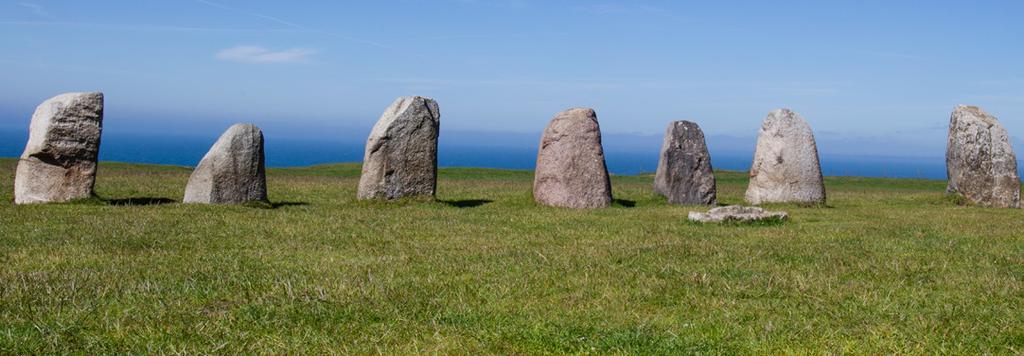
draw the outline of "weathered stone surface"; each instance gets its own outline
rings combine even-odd
[[[62,94],[47,100],[38,106],[31,119],[29,140],[17,166],[15,181],[15,204],[64,202],[93,196],[102,127],[104,101],[102,92],[90,93],[72,93]]]
[[[780,221],[788,219],[788,213],[780,211],[767,211],[761,208],[755,207],[735,206],[730,206],[714,208],[705,213],[697,212],[690,212],[687,218],[691,221],[705,223],[736,222],[754,222],[770,220],[776,220]]]
[[[948,180],[947,192],[961,195],[971,202],[983,206],[1007,208],[1019,208],[1021,184],[1015,155],[1007,133],[998,120],[978,107],[961,105],[956,108],[951,116],[946,157]]]
[[[239,204],[258,201],[267,201],[267,190],[265,170],[264,138],[261,129],[251,124],[237,124],[232,126],[223,134],[202,159],[190,177],[186,189],[183,201],[187,203],[220,204]]]
[[[440,115],[438,104],[432,99],[416,96],[399,98],[387,108],[373,129],[367,141],[357,197],[362,200],[371,199],[395,199],[422,196],[433,197],[436,191],[437,155]]]
[[[824,204],[827,200],[815,141],[811,128],[801,116],[788,109],[780,109],[770,113],[764,121],[759,133],[752,166],[750,172],[750,181],[745,196],[746,201],[752,204],[793,202],[791,203]]]
[[[669,124],[664,139],[655,176],[654,191],[668,198],[668,203],[683,205],[716,205],[716,183],[712,168],[710,155],[706,146],[704,134],[697,124],[689,121],[676,121]]]
[[[536,202],[545,205],[569,208],[600,208],[609,206],[612,201],[612,192],[603,152],[600,130],[596,114],[591,108],[575,108],[560,113],[554,117],[544,131],[539,147],[533,193]]]

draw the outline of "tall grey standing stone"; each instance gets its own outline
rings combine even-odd
[[[822,204],[826,202],[826,195],[815,140],[810,126],[800,115],[788,109],[780,109],[770,113],[764,121],[759,133],[752,166],[750,172],[750,181],[744,199],[751,204],[793,202],[791,203]]]
[[[261,129],[251,124],[235,124],[224,133],[205,155],[189,178],[183,201],[187,203],[218,204],[239,204],[260,201],[267,201],[267,188],[265,172],[264,138]]]
[[[437,153],[440,118],[439,105],[432,99],[416,96],[398,98],[388,107],[373,128],[367,141],[358,191],[358,199],[384,199],[391,200],[406,197],[435,196],[437,176]]]
[[[950,121],[946,160],[948,179],[947,192],[961,194],[972,203],[984,206],[1006,208],[1020,208],[1020,196],[1021,184],[1015,155],[1007,133],[998,120],[978,107],[959,105],[952,114]]]
[[[704,135],[698,124],[688,121],[676,121],[669,124],[664,139],[655,176],[654,191],[668,198],[668,203],[683,205],[716,205],[716,183],[711,164],[711,159],[706,144]]]
[[[65,93],[47,100],[38,106],[31,119],[29,140],[16,168],[15,187],[15,204],[64,202],[93,196],[102,127],[104,100],[102,92],[88,93]]]
[[[611,185],[602,148],[600,128],[594,110],[587,108],[575,108],[560,113],[554,117],[544,131],[539,148],[535,176],[533,195],[536,202],[545,205],[570,208],[601,208],[610,206],[612,199]]]

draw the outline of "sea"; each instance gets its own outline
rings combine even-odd
[[[143,133],[105,133],[102,141],[100,160],[107,161],[193,166],[200,160],[217,137],[179,134]],[[821,153],[822,173],[828,176],[851,176],[901,178],[946,179],[944,157],[892,157],[853,155],[841,155]],[[345,162],[358,162],[362,160],[365,142],[349,139],[315,139],[267,136],[265,145],[267,167],[293,167]],[[471,167],[530,170],[535,166],[537,150],[534,144],[509,144],[489,145],[481,139],[469,145],[452,143],[460,140],[441,140],[439,147],[439,165],[443,167]],[[608,168],[612,174],[625,175],[653,173],[657,165],[660,140],[656,140],[642,149],[617,147],[606,140],[605,151]],[[752,159],[752,151],[718,150],[711,147],[712,162],[715,169],[745,171],[749,169]],[[27,130],[0,130],[0,157],[19,157],[27,139]]]

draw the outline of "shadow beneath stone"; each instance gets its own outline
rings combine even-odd
[[[636,206],[636,202],[631,200],[619,199],[613,199],[613,205],[629,208],[632,208]]]
[[[284,201],[280,202],[258,201],[251,201],[238,205],[241,206],[257,209],[277,209],[282,207],[297,206],[305,206],[310,204],[306,202],[290,202]]]
[[[270,205],[272,209],[276,209],[281,207],[298,206],[306,206],[311,205],[307,202],[275,202],[270,204]]]
[[[446,205],[458,208],[471,208],[478,207],[483,205],[488,204],[493,202],[493,200],[477,199],[470,199],[466,200],[440,200],[440,202]]]
[[[177,203],[177,201],[169,198],[153,197],[129,197],[131,198],[115,199],[106,199],[107,204],[117,206],[138,206],[157,205],[161,205]]]

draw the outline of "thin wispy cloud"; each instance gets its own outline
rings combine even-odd
[[[913,54],[899,52],[885,51],[869,51],[864,53],[870,56],[884,59],[895,60],[911,60],[915,61],[923,60],[928,59],[922,56]]]
[[[249,11],[215,2],[207,0],[194,0],[198,3],[240,14],[261,19],[290,27],[291,29],[311,32],[352,42],[385,49],[393,49],[393,47],[377,42],[353,37],[345,35],[317,30],[300,24],[277,17]]]
[[[316,50],[301,48],[294,48],[276,51],[258,46],[236,46],[222,50],[215,54],[215,58],[222,60],[243,63],[297,63],[308,62],[311,56],[317,53]]]
[[[598,4],[591,4],[579,6],[578,5],[577,10],[590,13],[604,15],[646,14],[665,13],[664,9],[653,6],[641,4],[609,3],[600,3]]]
[[[514,38],[521,39],[530,37],[529,35],[521,33],[467,33],[465,34],[452,34],[438,35],[423,37],[422,40],[429,41],[465,40],[472,40],[487,39],[494,40],[501,39],[505,40]],[[562,35],[561,33],[549,32],[548,35]]]
[[[273,22],[291,27],[296,29],[305,30],[311,30],[304,26],[272,16],[261,14],[250,14],[256,17],[265,19]]]
[[[513,78],[468,80],[429,78],[403,78],[378,78],[377,80],[384,82],[440,88],[445,87],[525,87],[548,88],[565,88],[608,91],[619,90],[694,90],[706,90],[710,89],[723,90],[735,89],[740,90],[755,90],[795,96],[832,96],[840,94],[843,83],[782,82],[736,81],[692,81],[682,82],[657,78],[631,77],[575,78],[565,78],[559,79],[551,78],[535,79]]]
[[[39,4],[27,2],[19,2],[18,5],[27,9],[36,15],[43,18],[49,19],[53,17],[46,9],[46,8]]]
[[[142,78],[151,79],[167,79],[160,74],[152,71],[138,71],[130,69],[111,66],[84,65],[69,63],[60,63],[60,60],[54,61],[23,61],[0,59],[0,64],[8,67],[17,68],[20,70],[43,70],[47,72],[60,72],[86,74],[92,75],[101,74],[105,76],[138,79]]]
[[[380,78],[379,81],[421,87],[437,88],[452,87],[522,87],[545,88],[559,88],[581,90],[596,90],[600,91],[621,89],[623,87],[620,83],[585,80],[542,80],[520,79],[490,79],[468,80],[435,79],[427,78]]]
[[[986,102],[1008,104],[1020,104],[1024,103],[1024,92],[1013,90],[999,90],[1001,91],[990,92],[983,94],[968,95],[963,98],[964,102],[969,103],[982,103]]]
[[[508,9],[524,9],[530,7],[530,3],[523,0],[455,0],[455,2],[465,5],[484,6]]]
[[[269,29],[235,28],[199,27],[187,26],[170,26],[156,25],[99,23],[52,21],[0,21],[0,25],[12,26],[63,27],[89,28],[96,29],[120,31],[151,31],[174,32],[282,32],[295,31],[291,29]]]
[[[241,13],[250,16],[259,18],[300,30],[311,30],[304,26],[272,16],[258,13],[251,12],[236,8],[212,1],[204,0],[195,0],[196,2],[210,6],[233,12]]]

